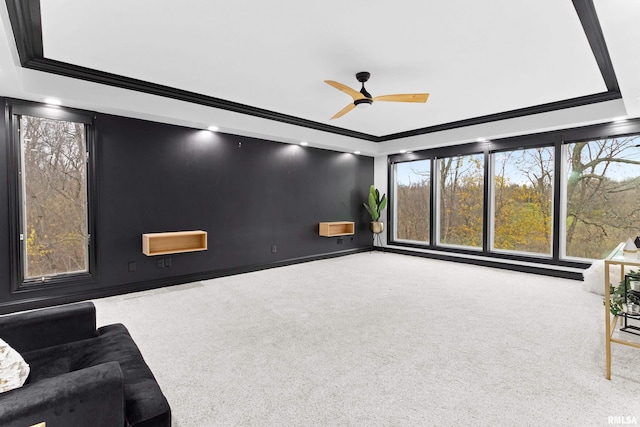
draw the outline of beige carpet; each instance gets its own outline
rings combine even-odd
[[[386,253],[365,253],[133,294],[96,300],[99,326],[120,321],[129,328],[173,408],[174,426],[548,426],[610,426],[611,417],[635,417],[640,424],[640,350],[616,345],[613,349],[613,379],[605,379],[604,350],[604,312],[601,297],[582,290],[580,282]]]

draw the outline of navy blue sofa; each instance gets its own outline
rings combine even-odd
[[[30,374],[23,387],[0,394],[0,425],[7,427],[24,427],[43,422],[49,427],[90,427],[169,427],[171,423],[170,407],[152,373],[126,328],[121,324],[113,324],[96,329],[95,306],[91,302],[60,306],[8,315],[0,317],[0,337],[21,354],[30,367]]]

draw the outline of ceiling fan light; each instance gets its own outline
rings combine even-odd
[[[355,101],[354,103],[357,108],[362,109],[368,108],[371,105],[373,101],[371,99],[365,98],[364,99],[360,99]]]

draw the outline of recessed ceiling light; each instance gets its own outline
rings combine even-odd
[[[308,144],[308,142],[304,141],[300,142],[300,145],[303,146],[307,146]]]
[[[400,152],[399,153],[403,154],[407,152],[407,151],[406,149],[402,149],[398,151]]]
[[[485,142],[488,140],[485,138],[477,138],[477,142]]]
[[[50,105],[61,105],[61,101],[59,99],[53,98],[45,98],[44,102]]]
[[[214,132],[218,131],[220,129],[216,126],[212,126],[214,125],[207,127],[207,130]]]
[[[618,117],[613,119],[613,122],[618,123],[624,122],[628,120],[627,119],[626,117]]]
[[[362,153],[359,151],[354,151],[354,154],[358,155]]]

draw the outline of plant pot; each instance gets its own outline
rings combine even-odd
[[[372,222],[371,223],[371,231],[376,234],[377,234],[381,233],[384,229],[384,223],[379,221],[374,221]]]

